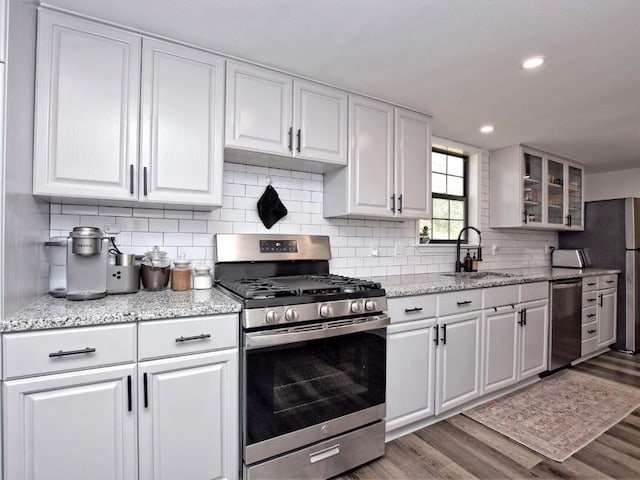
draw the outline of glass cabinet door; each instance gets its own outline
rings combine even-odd
[[[542,157],[524,152],[523,198],[523,204],[524,208],[523,215],[523,224],[542,224],[542,200],[543,196],[542,185],[542,168],[543,162]]]
[[[564,163],[549,159],[547,165],[547,223],[551,225],[564,225],[564,179]]]
[[[582,169],[572,166],[568,166],[568,211],[567,222],[569,227],[579,229],[583,227],[583,214],[582,181]]]

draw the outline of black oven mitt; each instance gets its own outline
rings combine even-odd
[[[282,218],[287,215],[288,211],[281,201],[277,192],[271,185],[268,185],[257,203],[257,207],[259,216],[266,228],[269,229]]]

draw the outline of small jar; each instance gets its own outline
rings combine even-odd
[[[179,260],[175,260],[172,272],[171,288],[175,291],[185,291],[191,289],[192,273],[190,261],[184,258],[184,253]]]
[[[202,264],[195,267],[194,266],[193,288],[197,290],[209,289],[213,286],[212,282],[212,278],[210,272],[210,267]]]

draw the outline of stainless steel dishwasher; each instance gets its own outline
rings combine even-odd
[[[581,334],[582,279],[576,280],[561,280],[552,282],[551,291],[551,306],[550,341],[548,369],[553,370],[566,366],[581,356]]]

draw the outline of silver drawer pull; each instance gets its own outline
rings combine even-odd
[[[95,353],[97,348],[93,348],[87,347],[84,349],[77,350],[63,351],[61,350],[57,352],[49,353],[49,357],[51,358],[67,356],[76,355]]]
[[[189,341],[202,340],[211,338],[211,334],[199,334],[201,335],[189,336],[188,337],[182,336],[180,337],[175,339],[176,344],[177,343]]]
[[[461,306],[471,304],[472,302],[471,300],[468,300],[464,301],[460,301],[456,302],[458,306]]]
[[[310,463],[315,463],[326,459],[339,454],[340,452],[340,445],[338,444],[327,448],[311,454],[309,454]]]

